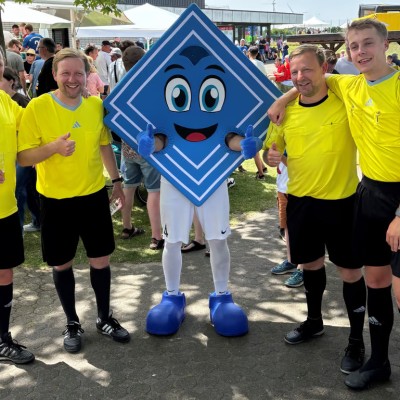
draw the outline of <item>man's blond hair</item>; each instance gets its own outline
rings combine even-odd
[[[325,61],[325,57],[324,50],[315,45],[311,44],[304,44],[299,46],[294,50],[290,53],[289,59],[290,61],[294,58],[298,56],[302,55],[306,53],[313,53],[315,56],[320,66],[322,66],[323,65]]]
[[[79,59],[84,63],[85,72],[88,73],[90,72],[90,65],[86,56],[82,51],[70,48],[64,48],[56,53],[53,60],[53,64],[52,66],[54,73],[57,73],[59,61],[60,62],[68,58]]]
[[[372,18],[367,18],[365,19],[360,19],[352,21],[347,27],[346,34],[346,39],[347,41],[349,32],[355,30],[374,29],[377,31],[378,35],[382,37],[386,41],[388,37],[388,32],[386,27],[385,24],[384,24],[379,21]]]

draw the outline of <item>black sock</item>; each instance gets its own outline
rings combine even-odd
[[[325,265],[323,267],[317,270],[308,270],[304,269],[303,274],[304,284],[306,296],[308,311],[308,318],[314,320],[322,318],[321,306],[322,308],[322,299],[323,295],[326,285],[326,276]]]
[[[363,329],[365,317],[366,305],[366,287],[364,277],[360,277],[362,278],[358,281],[353,283],[343,282],[343,296],[347,311],[350,324],[350,332],[349,339],[353,339],[357,341],[363,341]]]
[[[371,357],[367,364],[362,369],[366,370],[380,367],[388,358],[388,348],[390,335],[393,325],[394,316],[391,289],[391,285],[385,288],[380,288],[376,289],[367,287],[368,293],[368,304],[369,324],[371,343]]]
[[[109,266],[101,269],[97,269],[90,266],[90,277],[92,286],[95,293],[98,313],[98,317],[103,321],[109,319],[110,305],[110,294],[111,272]]]
[[[13,292],[13,283],[7,284],[9,285],[0,286],[0,338],[9,332],[9,325],[12,306]]]
[[[53,267],[53,279],[55,286],[57,292],[62,306],[67,318],[67,323],[73,321],[80,322],[76,312],[75,303],[75,280],[72,266],[66,270],[58,271]]]

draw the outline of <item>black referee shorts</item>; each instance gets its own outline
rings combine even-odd
[[[388,227],[395,217],[395,212],[400,204],[400,182],[381,182],[372,180],[364,176],[357,189],[355,221],[355,249],[357,257],[363,265],[372,266],[384,266],[392,264],[393,272],[395,276],[400,277],[400,262],[394,262],[399,259],[398,253],[393,253],[389,245],[386,241],[386,235]]]
[[[325,255],[325,248],[327,251],[331,262],[340,267],[352,269],[360,268],[362,264],[356,263],[352,253],[352,228],[354,216],[354,209],[355,195],[349,197],[344,199],[334,200],[329,200],[317,199],[310,197],[297,197],[289,194],[287,209],[287,219],[289,238],[289,244],[292,263],[297,264],[312,262]]]
[[[107,192],[105,188],[99,191],[90,195],[64,199],[55,199],[41,196],[41,205],[42,225],[41,229],[42,239],[42,247],[43,259],[50,266],[57,266],[62,265],[72,260],[75,256],[79,240],[81,237],[88,258],[97,258],[110,255],[114,251],[115,246],[112,222],[109,206],[109,201]]]
[[[0,219],[0,241],[1,245],[0,258],[0,269],[8,269],[16,267],[24,262],[24,251],[22,229],[19,219],[18,212],[17,212],[7,217]]]

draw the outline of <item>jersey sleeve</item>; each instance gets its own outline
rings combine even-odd
[[[333,75],[329,75],[326,79],[326,82],[330,90],[334,93],[342,100],[343,100],[345,92],[346,92],[346,88],[352,80],[354,80],[355,76],[353,75],[345,75],[331,74]]]
[[[18,152],[29,149],[39,147],[41,144],[41,138],[40,131],[35,115],[36,114],[34,109],[35,99],[33,99],[24,110],[19,127],[18,136]]]

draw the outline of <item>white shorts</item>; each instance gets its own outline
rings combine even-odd
[[[193,220],[193,215],[195,211],[205,234],[206,241],[215,239],[222,240],[227,238],[231,232],[229,224],[229,200],[227,184],[225,180],[218,189],[204,202],[202,206],[197,207],[191,202],[180,192],[162,176],[161,180],[160,197],[161,220],[163,231],[163,236],[166,241],[172,243],[180,242],[189,243],[189,235]]]

